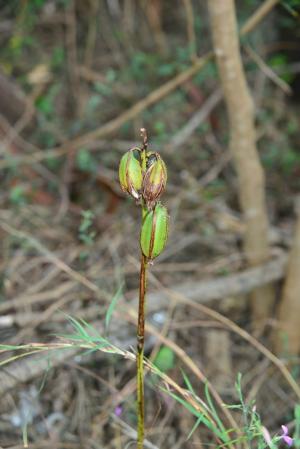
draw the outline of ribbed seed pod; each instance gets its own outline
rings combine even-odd
[[[146,164],[147,169],[143,181],[143,197],[149,210],[150,208],[151,210],[154,206],[157,200],[164,190],[166,185],[167,179],[167,171],[166,166],[164,162],[160,157],[159,153],[151,152],[147,152],[147,159]]]
[[[157,203],[154,209],[149,211],[146,215],[143,222],[141,231],[140,242],[141,248],[144,255],[149,259],[153,259],[160,255],[165,247],[168,235],[168,223],[169,219],[166,207],[163,206],[159,203]]]
[[[121,159],[119,166],[119,177],[120,183],[122,190],[128,193],[136,199],[140,198],[140,191],[141,193],[143,179],[142,172],[140,157],[140,151],[134,148],[125,153]]]

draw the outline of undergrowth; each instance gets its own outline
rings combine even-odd
[[[223,404],[224,408],[237,413],[240,428],[230,428],[222,416],[222,410],[218,410],[211,395],[208,384],[204,384],[204,393],[202,398],[195,391],[199,389],[199,385],[193,386],[187,374],[182,370],[182,385],[180,385],[148,359],[144,357],[144,367],[147,374],[151,373],[151,386],[175,401],[191,413],[195,418],[195,423],[191,430],[187,430],[186,439],[189,440],[195,432],[201,432],[201,428],[206,428],[215,442],[213,446],[217,449],[226,448],[236,449],[241,447],[263,449],[267,448],[278,449],[283,444],[300,449],[300,403],[294,407],[294,431],[293,436],[289,436],[287,426],[283,424],[281,431],[272,435],[264,426],[254,400],[249,403],[245,402],[242,387],[242,374],[238,375],[235,387],[238,397],[238,404]],[[136,363],[136,353],[132,350],[125,350],[111,343],[108,337],[101,336],[96,328],[84,320],[68,316],[68,321],[72,328],[72,332],[57,336],[57,341],[52,343],[35,343],[20,345],[0,345],[0,353],[5,356],[0,362],[0,367],[24,357],[36,355],[49,354],[53,351],[60,351],[72,348],[82,349],[82,355],[87,355],[96,351],[100,351],[111,356],[118,356]],[[114,297],[107,312],[105,322],[106,329],[108,329],[117,300],[120,294],[120,289]],[[23,422],[23,441],[24,447],[28,447],[27,424]],[[6,353],[11,353],[6,358]]]

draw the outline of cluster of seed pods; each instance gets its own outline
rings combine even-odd
[[[144,209],[143,220],[140,238],[140,244],[142,252],[150,261],[158,256],[163,250],[166,243],[168,232],[168,213],[166,208],[160,203],[159,198],[165,189],[167,178],[167,171],[166,166],[159,153],[135,147],[126,152],[121,159],[119,167],[119,177],[122,190],[132,196]]]

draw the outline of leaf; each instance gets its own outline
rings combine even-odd
[[[174,353],[170,348],[166,346],[162,346],[158,352],[153,362],[153,363],[160,371],[164,373],[173,368],[174,366],[175,357]]]
[[[211,412],[210,411],[207,405],[202,399],[197,396],[188,377],[183,370],[182,368],[181,371],[181,372],[183,376],[184,380],[185,383],[187,388],[191,394],[201,405],[207,412]]]
[[[296,404],[295,406],[295,410],[294,413],[296,421],[300,423],[300,404]]]
[[[295,419],[295,424],[296,424],[295,429],[294,436],[293,434],[294,440],[294,445],[296,449],[299,449],[300,447],[300,404],[296,404],[295,407],[294,413]]]
[[[84,328],[80,322],[74,318],[68,315],[68,318],[75,329],[78,333],[78,336],[85,340],[89,339],[89,335]],[[75,334],[74,337],[77,337]]]
[[[28,448],[28,423],[25,423],[22,427],[22,432],[23,444],[24,448]]]
[[[201,423],[203,420],[203,415],[201,415],[196,421],[187,438],[188,441],[190,439],[194,432]]]
[[[212,399],[209,390],[208,384],[206,382],[205,387],[205,393],[209,408],[210,408],[210,411],[216,422],[219,427],[219,428],[223,435],[223,441],[227,443],[228,442],[231,440],[228,437],[227,432],[220,418],[219,417],[217,412],[212,401]]]
[[[176,394],[162,387],[160,387],[160,389],[170,396],[186,408],[189,412],[193,414],[194,416],[199,417],[199,413],[193,406]]]
[[[82,171],[86,172],[90,172],[90,173],[95,171],[96,164],[94,159],[90,152],[87,149],[83,148],[78,151],[78,152],[76,156],[76,164],[78,168]]]
[[[107,332],[109,325],[112,315],[117,303],[121,296],[122,295],[123,283],[122,283],[113,297],[107,311],[105,318],[105,328]]]
[[[65,314],[71,323],[71,324],[75,330],[75,334],[60,334],[59,336],[63,337],[63,338],[77,342],[82,342],[90,344],[98,344],[99,348],[106,346],[111,346],[109,342],[99,334],[95,328],[91,325],[81,318],[80,319],[76,319],[66,314]]]
[[[204,425],[210,430],[219,438],[226,444],[226,440],[224,440],[224,436],[215,425],[208,416],[206,416],[200,412],[196,410],[193,406],[183,399],[174,393],[171,392],[163,388],[161,388],[162,390],[182,405],[195,416],[202,419]]]
[[[184,379],[184,381],[188,389],[193,396],[196,397],[196,395],[191,383],[184,371],[181,369],[182,374]]]
[[[38,394],[40,394],[42,391],[44,387],[45,386],[49,371],[50,371],[51,367],[51,361],[49,356],[48,360],[47,367],[43,376],[41,384],[38,390]]]

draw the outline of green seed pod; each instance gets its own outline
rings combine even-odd
[[[128,193],[136,199],[139,199],[142,186],[142,182],[143,178],[140,157],[140,150],[133,148],[125,153],[121,159],[119,166],[119,178],[121,187],[123,191]]]
[[[147,258],[152,259],[156,258],[162,252],[165,247],[168,235],[168,222],[169,218],[168,216],[167,209],[159,203],[157,203],[154,209],[149,211],[145,217],[142,226],[140,240],[141,249],[143,253]]]
[[[160,157],[159,153],[149,152],[148,151],[146,165],[147,169],[143,181],[143,197],[147,205],[148,209],[152,209],[154,206],[157,200],[164,190],[166,185],[167,179],[167,171],[166,166],[164,162]]]

